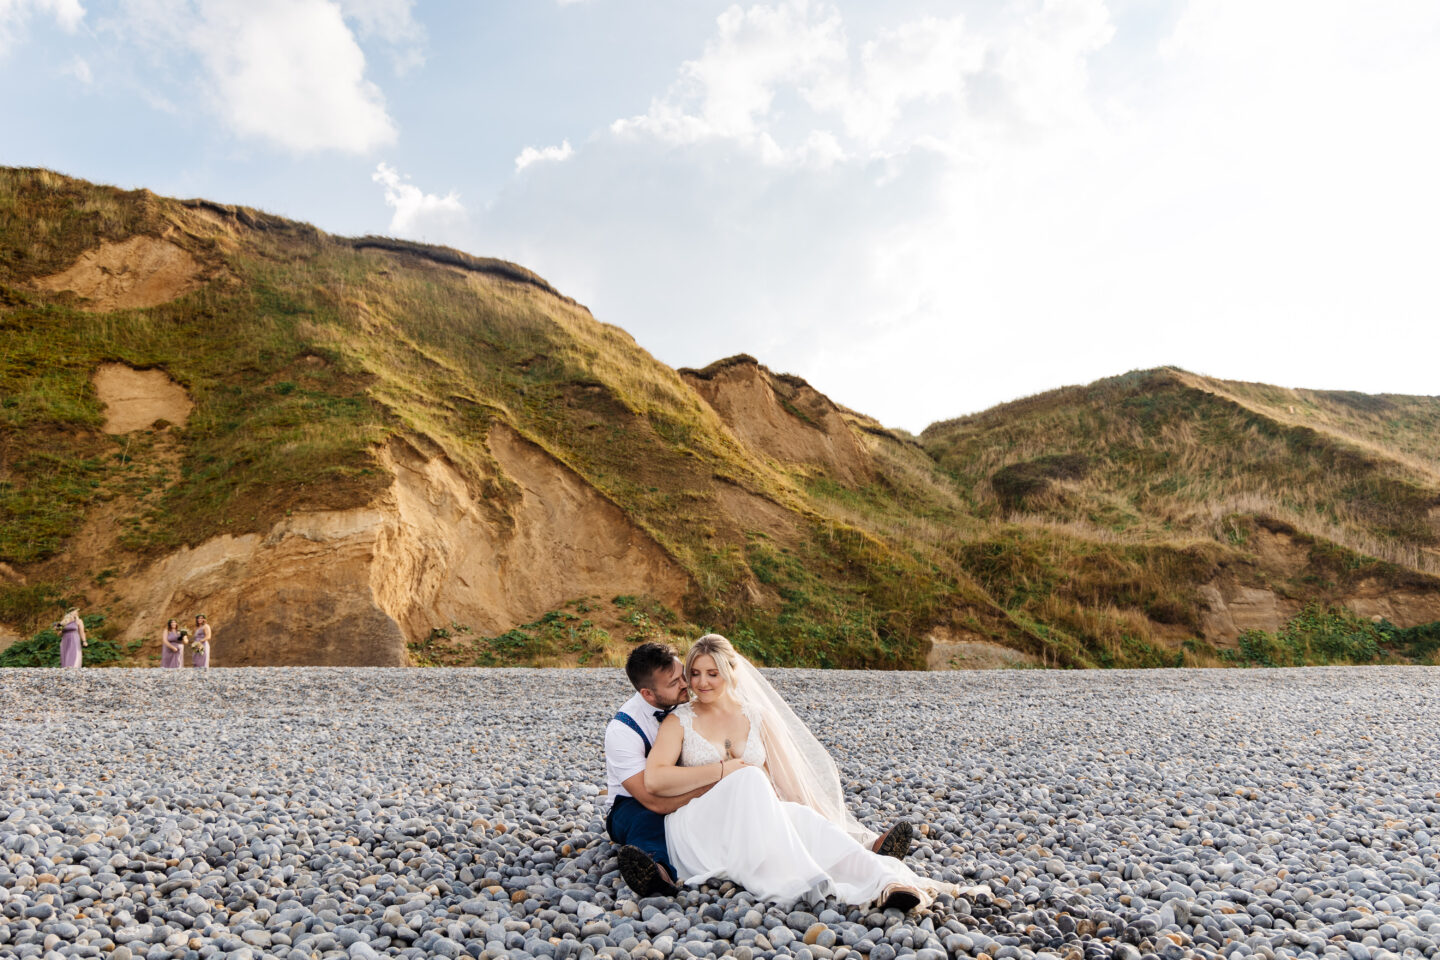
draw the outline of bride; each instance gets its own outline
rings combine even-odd
[[[936,892],[952,892],[951,886],[921,878],[898,860],[872,852],[869,844],[875,837],[846,811],[837,769],[827,752],[760,673],[719,634],[701,637],[686,655],[684,675],[695,699],[678,707],[662,723],[645,769],[645,789],[660,796],[676,796],[713,783],[713,788],[665,818],[666,842],[681,882],[692,886],[723,875],[762,899],[818,901],[830,895],[852,906],[873,903],[905,910],[929,904]]]

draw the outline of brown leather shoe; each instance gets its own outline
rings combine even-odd
[[[662,867],[649,855],[635,846],[626,845],[619,848],[617,855],[620,873],[627,885],[640,897],[659,895],[672,896],[679,891],[679,887],[671,881]]]
[[[908,853],[912,842],[914,830],[912,822],[906,819],[901,819],[879,839],[874,851],[880,855],[902,860]]]

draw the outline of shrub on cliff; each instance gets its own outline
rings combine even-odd
[[[1367,664],[1383,660],[1388,655],[1382,646],[1388,638],[1381,624],[1360,618],[1345,610],[1310,604],[1274,634],[1261,630],[1249,630],[1240,635],[1238,649],[1221,652],[1222,658],[1239,665],[1273,667],[1314,665]]]

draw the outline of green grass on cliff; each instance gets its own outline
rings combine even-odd
[[[365,372],[316,342],[310,330],[336,310],[324,281],[287,262],[305,242],[298,236],[259,237],[253,251],[233,252],[180,235],[193,254],[240,281],[212,283],[173,302],[149,309],[93,313],[28,292],[27,281],[61,267],[89,245],[142,232],[160,233],[180,215],[178,205],[143,193],[124,193],[34,171],[0,170],[0,249],[18,253],[0,268],[0,342],[0,455],[5,467],[0,484],[0,560],[29,564],[55,555],[79,524],[87,508],[112,499],[135,463],[156,463],[156,431],[115,439],[98,432],[104,415],[89,380],[101,362],[118,361],[142,369],[160,368],[185,387],[196,407],[188,423],[162,438],[175,447],[176,461],[151,483],[164,491],[140,514],[124,518],[127,546],[146,551],[197,542],[220,531],[236,533],[262,529],[285,511],[349,502],[376,488],[380,478],[370,466],[369,450],[383,435],[385,411],[367,396]],[[36,233],[45,239],[23,244],[23,235]]]
[[[983,516],[1030,518],[1094,538],[1141,543],[1181,542],[1190,537],[1224,540],[1228,517],[1264,516],[1355,551],[1416,569],[1440,574],[1440,443],[1429,426],[1440,420],[1440,398],[1374,398],[1374,408],[1365,408],[1354,396],[1292,391],[1212,380],[1169,369],[1142,372],[1044,394],[926,429],[922,439],[930,453],[953,475]]]
[[[520,267],[402,241],[339,238],[262,213],[92,185],[43,171],[0,168],[0,561],[15,566],[23,584],[0,569],[0,621],[30,633],[67,602],[105,610],[116,557],[76,559],[83,530],[114,527],[125,556],[144,559],[223,534],[264,533],[289,512],[359,506],[391,483],[379,455],[394,440],[454,463],[497,523],[506,523],[519,493],[488,453],[488,431],[503,423],[565,464],[656,540],[688,573],[694,585],[681,610],[646,613],[656,633],[719,630],[762,663],[883,668],[923,666],[927,631],[1006,644],[1058,666],[1162,666],[1218,662],[1219,652],[1199,639],[1203,586],[1218,577],[1328,606],[1366,584],[1433,593],[1440,564],[1440,400],[1281,389],[1217,381],[1166,368],[1053,392],[931,427],[917,442],[846,413],[874,468],[858,482],[752,455],[676,372]],[[86,249],[138,235],[170,238],[203,265],[206,283],[162,306],[92,314],[70,296],[38,293],[32,281],[67,268]],[[565,607],[491,638],[455,629],[411,645],[418,663],[608,663],[639,632]],[[116,437],[100,432],[103,412],[90,381],[97,366],[112,361],[168,373],[195,403],[189,421]],[[1279,535],[1296,546],[1298,570],[1281,570],[1260,548]],[[815,423],[791,403],[798,425]]]
[[[21,565],[69,599],[99,571],[71,569],[64,552],[87,516],[110,509],[125,549],[142,556],[218,535],[264,532],[288,512],[357,505],[389,483],[375,456],[389,437],[402,436],[427,454],[443,453],[474,482],[498,518],[518,494],[489,456],[484,439],[493,423],[506,423],[568,465],[655,537],[689,571],[697,586],[685,612],[694,620],[737,634],[755,654],[776,663],[913,666],[924,656],[917,635],[957,588],[953,574],[911,557],[908,549],[815,508],[795,479],[757,463],[675,372],[653,360],[626,334],[538,284],[454,265],[467,258],[403,243],[368,248],[251,211],[222,223],[174,200],[82,183],[39,170],[0,170],[0,322],[0,561]],[[138,234],[170,237],[203,264],[211,280],[196,291],[156,307],[89,314],[71,299],[34,293],[33,279],[64,269],[85,249]],[[792,512],[810,571],[778,612],[751,610],[743,601],[744,585],[754,578],[745,555],[746,530],[725,528],[716,505],[720,486],[735,487]],[[104,361],[163,370],[187,390],[196,407],[186,424],[113,438],[100,432],[103,413],[89,378]]]

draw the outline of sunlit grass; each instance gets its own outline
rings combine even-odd
[[[1083,524],[1130,541],[1162,541],[1185,535],[1213,536],[1233,512],[1265,515],[1359,552],[1440,574],[1440,482],[1431,465],[1440,445],[1426,425],[1440,421],[1440,400],[1429,398],[1380,398],[1389,417],[1382,429],[1379,415],[1319,393],[1304,392],[1320,415],[1312,426],[1300,424],[1288,405],[1280,412],[1269,395],[1280,389],[1210,380],[1168,369],[1129,375],[1082,388],[1067,388],[926,430],[926,445],[971,496],[982,516],[1041,515],[1047,523]],[[1041,491],[1006,504],[995,479],[1008,468],[1068,454],[1085,461],[1083,477],[1051,480]],[[1403,453],[1389,456],[1375,437],[1388,431]]]
[[[73,595],[83,571],[63,571],[65,544],[97,503],[119,504],[122,548],[144,557],[220,535],[269,531],[288,511],[354,507],[379,497],[391,481],[377,454],[396,437],[455,466],[499,523],[520,495],[488,452],[488,431],[501,422],[544,450],[619,507],[687,571],[696,587],[670,628],[720,630],[762,663],[911,668],[925,663],[925,634],[936,626],[1014,646],[1053,666],[1161,666],[1220,662],[1199,639],[1199,589],[1222,563],[1246,557],[1259,522],[1280,524],[1311,557],[1313,584],[1263,584],[1328,598],[1365,576],[1392,583],[1439,568],[1440,404],[1430,398],[1370,397],[1221,382],[1172,370],[1142,372],[1034,397],[926,430],[923,446],[852,417],[873,469],[857,483],[753,455],[676,372],[521,268],[397,241],[356,243],[248,210],[208,220],[180,202],[83,183],[43,171],[1,169],[0,174],[0,559],[32,571],[47,587],[0,602],[0,621],[33,620]],[[148,309],[86,314],[70,299],[36,295],[30,281],[65,268],[84,250],[138,233],[167,234],[206,266],[209,283],[171,303]],[[570,610],[491,638],[459,633],[414,655],[443,662],[615,663],[624,643]],[[102,361],[166,370],[196,404],[185,425],[109,438],[89,377]],[[720,509],[723,497],[736,494],[781,508],[786,530]],[[160,483],[146,462],[164,449],[178,464]],[[796,410],[797,430],[815,424]]]

